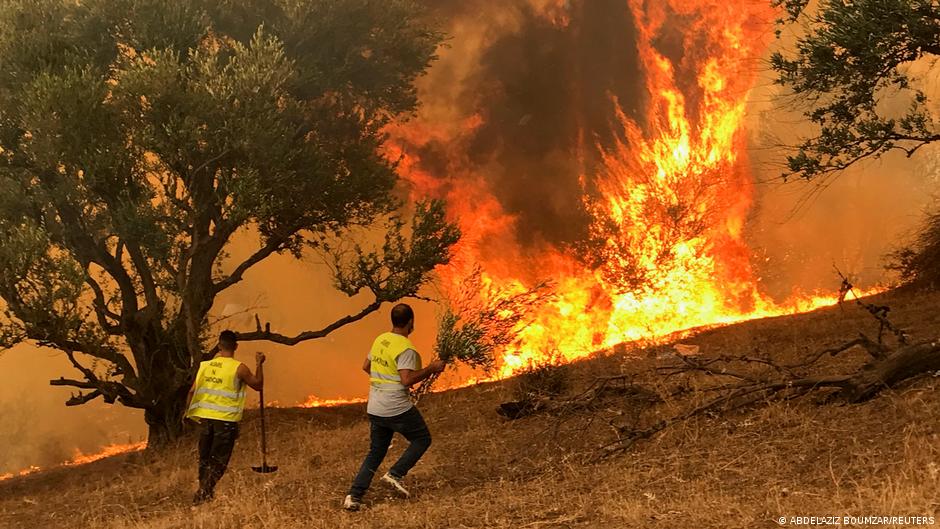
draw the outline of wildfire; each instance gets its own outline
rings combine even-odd
[[[60,467],[66,467],[83,465],[109,457],[125,453],[143,450],[146,446],[146,440],[141,442],[122,444],[113,444],[106,446],[99,452],[92,454],[84,454],[80,451],[76,449],[73,458],[57,466]],[[35,465],[14,473],[0,474],[0,481],[6,480],[16,477],[20,477],[29,475],[46,470],[43,468]]]
[[[519,343],[504,352],[497,377],[507,377],[537,362],[560,356],[569,362],[623,342],[662,339],[685,330],[812,310],[837,303],[836,294],[800,295],[778,304],[761,291],[744,233],[753,194],[742,127],[748,94],[755,80],[755,64],[765,50],[768,30],[775,16],[767,1],[685,0],[624,0],[637,29],[636,47],[645,79],[645,113],[635,119],[616,102],[611,121],[616,124],[618,141],[580,148],[599,153],[598,163],[582,164],[581,201],[591,217],[590,234],[594,264],[570,250],[545,243],[522,245],[515,239],[515,218],[507,213],[487,182],[485,164],[470,163],[471,139],[485,119],[473,111],[457,119],[442,119],[432,113],[459,108],[460,89],[430,94],[439,84],[432,77],[422,94],[425,109],[414,122],[390,127],[389,159],[395,159],[415,198],[436,197],[445,199],[463,234],[451,265],[439,270],[439,286],[445,297],[458,291],[470,268],[482,266],[484,281],[505,293],[523,292],[536,279],[553,279],[556,296],[539,309],[521,333]],[[97,454],[79,454],[61,466],[76,466],[146,447],[146,442],[110,445]],[[561,26],[570,25],[569,2],[557,0],[529,0],[548,19]],[[366,398],[322,399],[312,395],[300,406],[314,408],[366,402]],[[682,37],[670,54],[662,49],[662,36],[668,30]],[[439,158],[425,162],[418,153],[431,145]],[[37,466],[0,477],[0,481],[37,472]],[[464,378],[445,389],[473,384],[477,379]],[[582,161],[591,157],[585,152],[571,152],[572,159]]]
[[[647,101],[642,119],[632,119],[616,104],[612,119],[620,128],[617,142],[595,146],[600,162],[587,166],[580,178],[583,204],[593,219],[590,230],[597,265],[589,266],[582,255],[546,244],[522,246],[514,236],[514,216],[507,214],[486,182],[484,165],[469,163],[469,139],[484,120],[476,113],[445,124],[428,114],[420,115],[415,122],[392,128],[390,156],[401,161],[399,166],[415,197],[443,197],[464,235],[452,264],[440,270],[440,287],[445,297],[457,291],[470,266],[482,266],[485,281],[500,286],[503,292],[520,292],[536,278],[553,278],[557,295],[534,315],[534,321],[523,329],[519,343],[503,354],[499,376],[508,376],[536,361],[559,355],[569,361],[626,341],[653,340],[687,329],[805,311],[836,303],[838,295],[797,296],[778,304],[761,292],[744,231],[753,193],[742,127],[747,99],[774,15],[768,2],[730,2],[715,0],[625,0],[637,28],[637,49],[645,78]],[[431,108],[459,107],[458,101],[444,101],[429,84],[421,97],[434,100]],[[681,48],[663,52],[661,36],[668,31],[681,36]],[[429,148],[436,154],[433,163],[422,163],[421,153]],[[582,151],[571,156],[582,161],[589,156]]]
[[[112,444],[105,447],[99,452],[92,454],[83,454],[77,450],[72,460],[66,462],[61,466],[73,466],[86,464],[109,457],[125,453],[139,451],[145,449],[147,445],[146,441],[139,441],[141,442],[122,444]]]
[[[42,470],[41,467],[35,466],[31,466],[15,473],[10,473],[0,474],[0,481],[8,480],[14,477],[26,476]]]
[[[299,406],[306,408],[332,407],[336,406],[366,402],[367,398],[326,399],[322,399],[314,395],[310,395],[304,403]]]

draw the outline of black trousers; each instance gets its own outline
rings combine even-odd
[[[237,422],[233,422],[209,419],[201,419],[202,427],[199,443],[199,490],[196,495],[202,499],[213,498],[215,486],[226,470],[239,432],[239,426]]]

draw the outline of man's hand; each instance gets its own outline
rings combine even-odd
[[[239,379],[250,387],[260,392],[264,382],[263,365],[266,358],[264,354],[260,352],[256,352],[256,371],[253,375],[245,363],[242,363],[238,366],[237,375]]]
[[[434,359],[436,360],[431,361],[428,366],[429,370],[433,373],[440,373],[444,371],[446,365],[443,361],[439,359]]]

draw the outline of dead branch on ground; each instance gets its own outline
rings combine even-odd
[[[601,447],[596,457],[603,458],[630,450],[637,442],[648,439],[669,428],[697,417],[728,413],[772,401],[786,401],[818,393],[824,402],[860,403],[872,398],[883,390],[920,375],[940,370],[940,338],[911,344],[908,335],[888,318],[890,308],[866,302],[855,296],[851,283],[842,275],[841,301],[851,293],[857,303],[879,323],[876,341],[859,332],[859,337],[838,346],[819,351],[796,363],[785,363],[774,359],[772,353],[765,356],[727,355],[705,358],[677,354],[675,362],[657,367],[655,381],[664,384],[659,388],[648,388],[635,383],[631,374],[597,378],[580,394],[561,399],[545,399],[523,406],[513,402],[501,404],[499,412],[508,418],[515,419],[538,413],[554,414],[556,435],[563,424],[575,418],[583,420],[577,427],[585,428],[595,421],[608,422],[615,437]],[[867,352],[867,360],[853,371],[821,375],[824,360],[846,353],[855,347]],[[644,422],[641,416],[663,402],[678,406],[679,410],[668,413],[666,418],[649,418]],[[885,337],[894,336],[895,346],[885,344]]]

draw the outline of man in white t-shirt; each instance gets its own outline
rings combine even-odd
[[[370,390],[367,411],[370,422],[370,449],[344,501],[343,508],[352,511],[360,509],[362,499],[386,454],[395,432],[402,435],[411,443],[396,463],[381,479],[400,495],[408,497],[409,493],[402,483],[404,477],[418,461],[431,444],[431,436],[422,416],[412,402],[408,388],[443,370],[445,364],[437,358],[425,368],[421,369],[421,359],[408,337],[414,329],[414,314],[412,308],[406,304],[398,304],[391,310],[392,330],[377,337],[363,365],[363,370],[370,375]]]

